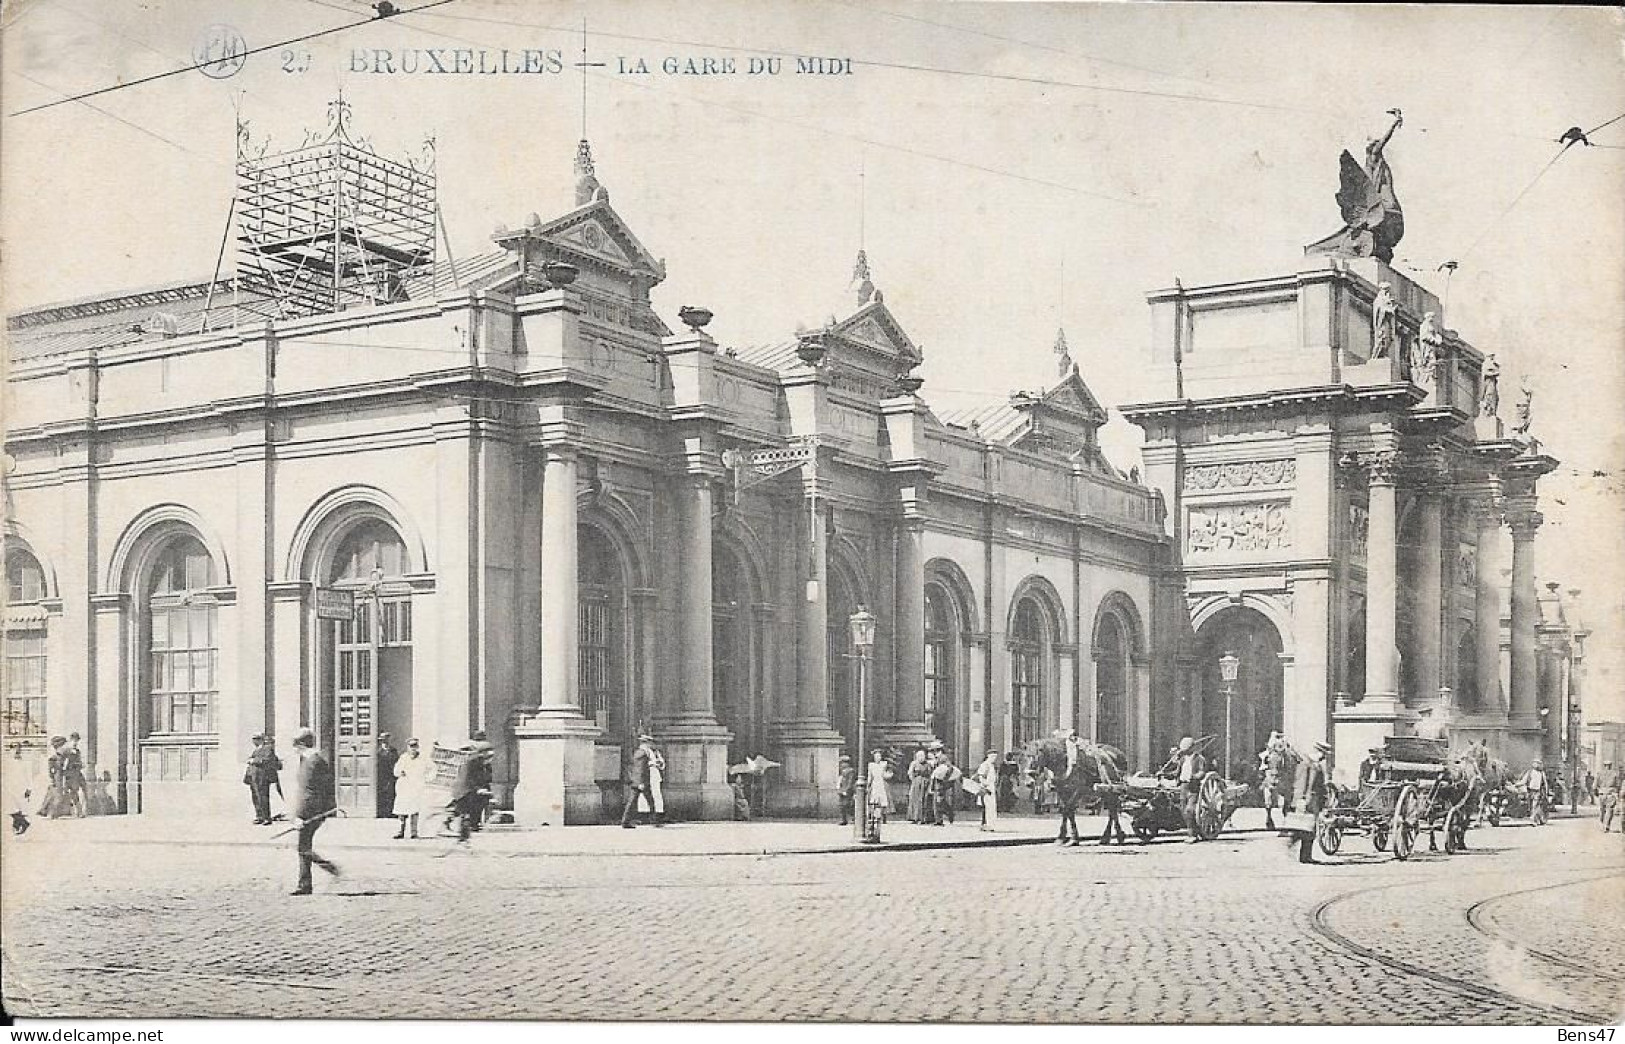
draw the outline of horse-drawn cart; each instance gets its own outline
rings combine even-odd
[[[1142,842],[1149,842],[1163,832],[1177,832],[1185,829],[1183,810],[1185,791],[1176,781],[1149,775],[1128,775],[1121,784],[1095,784],[1096,792],[1115,794],[1121,802],[1121,810],[1129,815],[1131,829]],[[1197,836],[1206,841],[1219,834],[1247,792],[1247,786],[1226,783],[1216,772],[1209,772],[1203,778],[1197,793],[1195,822]]]
[[[1314,825],[1317,846],[1329,856],[1339,851],[1344,833],[1359,830],[1371,838],[1375,850],[1381,852],[1391,845],[1394,857],[1401,860],[1409,859],[1421,830],[1428,831],[1430,848],[1436,848],[1435,831],[1443,828],[1447,854],[1464,849],[1469,816],[1468,800],[1472,784],[1451,771],[1446,742],[1415,737],[1390,737],[1385,741],[1382,756],[1370,778],[1356,791],[1334,789],[1335,800],[1320,811]]]

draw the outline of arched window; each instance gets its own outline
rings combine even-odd
[[[367,582],[376,575],[380,577],[397,577],[405,574],[407,561],[406,548],[393,527],[378,518],[356,524],[340,542],[333,557],[330,579],[335,584],[345,581]]]
[[[46,636],[43,617],[0,621],[5,630],[0,636],[4,649],[0,687],[5,692],[3,732],[7,738],[38,739],[45,735],[46,683]],[[6,554],[7,604],[18,605],[42,601],[45,596],[44,574],[37,560],[27,550],[13,549]]]
[[[626,728],[625,584],[618,552],[612,541],[594,526],[582,526],[579,531],[578,560],[579,607],[578,634],[579,690],[583,713],[605,730],[605,739],[624,739]]]
[[[1036,599],[1024,596],[1017,605],[1011,631],[1011,736],[1007,746],[1013,749],[1042,736],[1042,728],[1045,718],[1046,658],[1049,636],[1043,612]]]
[[[15,549],[7,553],[5,561],[7,588],[7,604],[17,604],[39,602],[45,598],[44,573],[37,560],[27,550]]]
[[[1095,737],[1098,742],[1122,748],[1126,746],[1127,660],[1126,633],[1115,613],[1108,613],[1101,617],[1094,644],[1096,694],[1095,699]]]
[[[761,752],[761,735],[754,700],[754,687],[751,681],[751,615],[749,578],[737,553],[727,545],[718,542],[713,549],[713,685],[715,712],[718,720],[734,734],[729,760],[742,760]]]
[[[216,604],[203,592],[216,584],[214,563],[205,546],[193,536],[182,535],[171,538],[162,548],[146,586],[143,630],[146,636],[146,698],[141,730],[144,737],[208,735],[216,732],[218,638]]]
[[[927,583],[925,591],[925,628],[924,679],[925,715],[933,734],[955,750],[955,726],[957,705],[956,674],[956,656],[958,640],[957,619],[949,593],[940,583]]]
[[[1474,712],[1479,709],[1482,697],[1478,676],[1477,653],[1472,622],[1464,620],[1459,623],[1460,631],[1457,643],[1456,702],[1459,709],[1465,712]]]

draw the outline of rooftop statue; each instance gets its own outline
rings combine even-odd
[[[1340,156],[1340,188],[1335,197],[1345,224],[1342,230],[1305,248],[1306,255],[1329,255],[1343,257],[1376,257],[1386,263],[1392,263],[1394,248],[1404,235],[1403,213],[1394,192],[1392,172],[1384,155],[1385,148],[1402,122],[1400,111],[1392,108],[1393,123],[1381,139],[1373,139],[1367,144],[1363,167],[1346,149]]]

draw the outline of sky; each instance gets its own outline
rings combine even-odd
[[[1615,9],[856,2],[547,3],[461,0],[251,55],[237,74],[216,80],[195,70],[18,115],[19,110],[181,67],[222,22],[255,49],[371,16],[356,0],[157,0],[113,6],[88,0],[22,0],[8,5],[0,86],[0,226],[5,310],[211,273],[231,202],[234,112],[275,149],[296,146],[342,86],[355,129],[385,155],[417,154],[425,134],[436,136],[441,204],[454,257],[488,250],[494,225],[561,213],[572,205],[572,156],[582,131],[581,22],[588,35],[587,132],[612,203],[669,271],[654,303],[672,326],[680,304],[703,304],[717,314],[710,331],[726,345],[756,344],[853,308],[848,278],[861,245],[888,304],[924,352],[925,396],[938,408],[977,405],[1053,380],[1055,331],[1062,326],[1087,382],[1108,406],[1145,398],[1149,290],[1295,272],[1303,245],[1336,230],[1337,155],[1386,130],[1390,107],[1406,116],[1387,152],[1407,221],[1397,267],[1446,298],[1449,260],[1446,324],[1502,362],[1504,403],[1523,378],[1534,392],[1533,432],[1564,467],[1543,481],[1538,573],[1580,590],[1590,641],[1587,718],[1625,718],[1625,156],[1625,118],[1561,154],[1557,136],[1625,115],[1625,22]],[[558,72],[506,75],[400,73],[403,52],[431,48],[557,54]],[[1120,467],[1138,462],[1139,432],[1114,413],[1103,443]],[[795,75],[796,54],[851,60],[837,75]],[[694,76],[685,63],[733,59],[737,71]],[[750,75],[749,59],[782,59],[779,75]],[[397,71],[373,71],[386,50]]]

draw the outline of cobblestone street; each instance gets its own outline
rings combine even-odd
[[[346,868],[342,880],[319,879],[315,898],[291,898],[293,838],[260,845],[96,843],[43,831],[5,844],[5,993],[16,1015],[762,1019],[1020,1021],[1581,1023],[1619,1020],[1624,996],[1625,846],[1588,819],[1472,832],[1470,852],[1393,861],[1354,836],[1327,866],[1299,867],[1274,835],[1244,833],[1199,846],[1168,842],[1107,849],[1033,846],[932,851],[685,857],[675,855],[541,856],[486,847],[447,855],[436,841],[411,849],[317,843]]]

